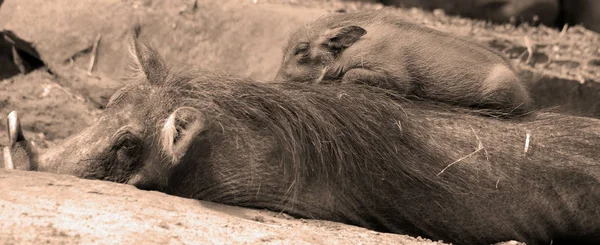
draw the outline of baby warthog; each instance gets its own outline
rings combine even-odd
[[[31,169],[131,184],[143,189],[162,191],[174,195],[228,204],[286,212],[294,216],[343,222],[376,230],[420,236],[461,244],[486,244],[510,240],[524,241],[529,244],[600,243],[600,121],[596,119],[544,113],[517,120],[501,120],[473,115],[469,110],[423,101],[407,101],[385,89],[355,84],[324,84],[319,86],[288,82],[276,83],[260,83],[245,79],[204,72],[192,72],[168,69],[162,59],[148,46],[133,40],[132,51],[139,80],[123,88],[112,97],[101,117],[91,126],[52,149],[26,161],[35,161]],[[30,147],[30,144],[10,144],[16,147]],[[17,143],[25,139],[11,136]],[[31,155],[36,151],[21,150]]]
[[[456,105],[489,109],[496,109],[496,113],[507,115],[517,115],[529,111],[533,105],[527,89],[505,58],[500,54],[473,42],[425,27],[404,21],[393,13],[384,11],[373,11],[356,13],[327,15],[293,31],[287,44],[284,49],[284,56],[276,80],[290,80],[300,82],[316,83],[345,82],[366,84],[394,90],[396,92],[449,103]]]

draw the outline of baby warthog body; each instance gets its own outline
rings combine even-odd
[[[170,70],[153,50],[135,40],[132,50],[140,80],[122,89],[112,97],[103,114],[93,125],[35,159],[34,170],[54,172],[130,184],[142,189],[157,190],[175,195],[233,205],[282,211],[300,217],[337,221],[377,230],[440,239],[457,244],[487,244],[516,239],[532,244],[600,242],[600,154],[598,148],[600,140],[600,120],[553,114],[540,114],[514,121],[471,115],[467,110],[420,101],[407,101],[385,90],[356,84],[324,84],[319,86],[287,82],[266,84],[229,76]]]
[[[497,109],[499,113],[510,114],[520,114],[531,109],[532,103],[528,91],[511,66],[503,56],[481,45],[432,29],[404,21],[393,13],[382,11],[342,14],[333,14],[322,17],[292,32],[284,52],[284,59],[275,80],[288,80],[313,83],[345,82],[366,84],[394,90],[399,93],[415,95],[419,97],[450,103],[457,105],[487,109]]]

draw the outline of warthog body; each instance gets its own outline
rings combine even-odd
[[[384,11],[374,11],[344,14],[333,14],[322,17],[292,32],[284,51],[284,56],[276,80],[288,80],[312,83],[327,83],[339,81],[353,83],[361,83],[394,90],[398,93],[411,95],[462,106],[495,109],[504,114],[519,114],[529,111],[533,105],[525,84],[519,78],[512,67],[502,55],[479,44],[432,29],[405,21],[393,13]]]
[[[339,221],[381,231],[418,235],[460,244],[485,244],[517,239],[534,245],[565,242],[592,243],[600,241],[600,154],[600,120],[545,113],[513,121],[479,117],[465,110],[421,101],[411,102],[395,96],[386,90],[356,84],[314,85],[287,82],[266,84],[239,78],[203,72],[171,71],[153,50],[135,41],[133,51],[140,81],[122,89],[112,97],[104,113],[92,126],[66,140],[63,144],[39,156],[36,170],[132,184],[143,189],[157,190],[175,195],[233,205],[282,211],[299,217]]]

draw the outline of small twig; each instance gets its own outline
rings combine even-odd
[[[91,74],[96,62],[97,50],[102,34],[98,34],[96,39],[92,47],[91,55],[87,73],[88,75],[92,75]]]
[[[66,88],[60,85],[59,83],[47,79],[45,80],[49,83],[51,83],[45,87],[44,88],[44,92],[39,96],[43,97],[47,96],[52,88],[55,87],[61,90],[66,94],[72,98],[73,98],[79,101],[86,101],[85,98],[82,97],[70,91]]]
[[[489,161],[489,155],[487,151],[483,145],[482,142],[475,131],[471,125],[470,127],[473,132],[475,136],[478,141],[478,148],[482,148],[484,151],[486,156],[486,160]]]
[[[453,162],[448,165],[437,174],[437,176],[441,175],[444,171],[453,165],[473,155],[483,149],[484,148],[480,148],[471,153]]]
[[[14,164],[12,160],[12,157],[10,148],[7,146],[6,145],[3,149],[3,153],[4,167],[6,169],[15,169],[14,166]]]
[[[435,201],[436,204],[445,212],[447,212],[443,207],[438,201]]]
[[[26,69],[22,59],[15,47],[13,45],[11,49],[13,58],[13,62],[17,67],[21,75],[26,73]]]
[[[530,146],[530,141],[531,135],[530,131],[527,131],[526,133],[526,137],[524,149],[524,154],[527,154],[529,150]]]
[[[531,43],[530,39],[526,36],[524,38],[525,45],[527,49],[528,55],[528,56],[525,62],[528,65],[530,65],[530,63],[533,57],[534,52],[532,43]]]
[[[569,28],[569,24],[568,23],[564,24],[564,25],[559,35],[561,36],[565,35],[567,31]]]
[[[489,159],[487,155],[487,152],[484,147],[481,141],[477,135],[472,127],[471,127],[478,141],[478,146],[476,150],[465,156],[453,162],[448,165],[437,174],[437,176],[440,176],[446,170],[453,165],[473,155],[482,150],[486,153],[486,158],[489,162]]]
[[[342,92],[343,93],[338,94],[337,99],[342,99],[344,95],[345,96],[349,96],[347,94]]]

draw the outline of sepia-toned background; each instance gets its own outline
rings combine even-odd
[[[0,114],[5,117],[11,110],[19,111],[26,136],[43,148],[49,147],[88,126],[102,109],[112,92],[124,85],[127,74],[125,39],[126,33],[133,24],[139,22],[142,28],[141,37],[154,45],[172,67],[194,67],[250,77],[265,81],[273,78],[280,63],[282,48],[290,30],[327,13],[344,11],[351,12],[369,9],[393,8],[374,1],[303,0],[178,0],[170,1],[102,0],[6,0],[0,3]],[[366,243],[411,244],[430,243],[426,240],[374,232],[360,228],[320,221],[299,221],[279,214],[228,207],[172,197],[157,193],[146,194],[130,186],[34,173],[9,174],[0,169],[0,191],[6,198],[0,201],[0,240],[18,244],[48,241],[52,243],[109,242],[114,233],[127,233],[122,242],[193,243],[197,241],[228,243],[226,234],[239,234],[239,242],[264,243],[297,243],[347,244]],[[447,14],[436,5],[421,6],[413,1],[387,1],[406,8],[395,9],[409,20],[440,30],[471,38],[501,52],[511,59],[528,85],[539,108],[600,118],[600,34],[573,24],[588,19],[575,17],[584,12],[571,9],[548,10],[529,23],[527,18],[490,22],[451,6],[446,9]],[[6,121],[0,119],[0,147],[7,145]],[[86,207],[79,213],[65,213],[65,204]],[[155,214],[139,213],[138,209],[153,209]],[[458,17],[450,14],[477,17],[478,20]],[[78,220],[83,225],[65,226]],[[594,20],[589,20],[589,27],[594,28]],[[114,219],[115,215],[129,218]],[[24,205],[31,202],[38,205]]]

